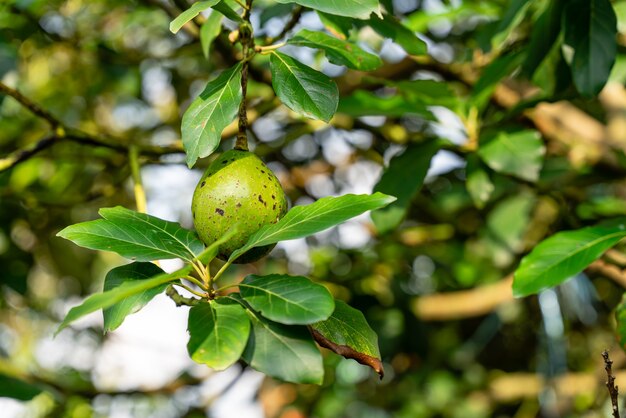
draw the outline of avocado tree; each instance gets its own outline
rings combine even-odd
[[[626,278],[622,239],[626,237],[623,115],[626,103],[623,45],[624,3],[605,0],[481,2],[262,0],[97,1],[10,1],[0,7],[0,23],[9,29],[0,36],[0,116],[0,199],[0,259],[9,267],[1,282],[7,335],[17,332],[23,308],[46,319],[57,334],[70,332],[75,321],[101,310],[104,333],[111,333],[162,293],[187,312],[188,357],[218,372],[237,365],[263,372],[283,394],[275,410],[265,404],[268,417],[296,411],[303,416],[574,416],[597,413],[612,402],[598,380],[567,391],[575,374],[600,369],[602,349],[626,344],[626,302],[620,302]],[[6,362],[0,362],[0,395],[22,400],[50,399],[42,414],[79,417],[82,410],[94,412],[100,391],[85,373],[79,378],[20,367],[18,345],[6,343]],[[166,220],[151,213],[144,185],[151,167],[182,168],[198,175],[182,217]],[[294,240],[306,244],[306,263],[293,267],[297,255],[285,249]],[[52,302],[75,294],[86,297],[61,314]],[[184,377],[176,388],[200,385],[203,380]],[[199,411],[189,405],[171,416],[195,416]],[[180,260],[173,270],[164,267],[170,259]]]

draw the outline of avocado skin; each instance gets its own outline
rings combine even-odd
[[[220,246],[217,257],[226,261],[234,251],[243,246],[251,235],[264,225],[276,223],[287,211],[287,200],[279,181],[259,157],[248,151],[230,150],[225,152],[210,164],[195,189],[192,201],[192,211],[195,228],[200,238],[205,244],[209,245],[225,234],[234,224],[239,223],[239,233],[228,242]],[[251,249],[236,259],[234,263],[247,263],[255,261],[268,254],[276,244]]]

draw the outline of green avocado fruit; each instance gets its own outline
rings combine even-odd
[[[234,251],[242,247],[248,240],[251,235],[265,225],[276,223],[287,212],[287,200],[280,183],[276,177],[258,156],[248,151],[238,150],[230,150],[225,152],[212,162],[200,180],[194,192],[192,203],[192,211],[195,228],[200,238],[205,244],[210,245],[226,233],[234,225],[239,223],[239,233],[219,248],[218,259],[227,260]],[[275,244],[251,249],[236,259],[234,263],[247,263],[255,261],[268,254]]]

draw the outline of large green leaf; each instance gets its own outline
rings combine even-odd
[[[157,295],[165,290],[168,284],[165,283],[130,296],[108,308],[103,310],[104,322],[104,332],[112,331],[119,327],[127,316],[138,311]],[[152,263],[137,262],[114,268],[108,272],[105,278],[103,289],[104,292],[111,290],[125,283],[145,280],[164,273],[164,271]]]
[[[248,304],[266,318],[284,324],[290,325],[297,324],[304,325],[321,321],[329,317],[334,309],[334,299],[328,290],[323,286],[313,282],[306,277],[275,274],[265,276],[249,275],[239,284],[241,296]]]
[[[557,39],[561,30],[561,25],[563,8],[567,1],[565,0],[554,0],[538,5],[542,8],[542,12],[533,24],[525,60],[522,66],[522,72],[528,77],[532,77],[535,71],[551,50]]]
[[[375,13],[380,13],[380,6],[378,0],[300,0],[275,0],[279,3],[294,3],[314,9],[319,11],[337,15],[361,19],[367,19],[373,11]]]
[[[354,117],[369,116],[377,116],[402,117],[411,114],[419,115],[427,119],[432,119],[432,115],[425,104],[417,100],[411,100],[404,96],[399,94],[386,97],[382,97],[374,93],[363,90],[357,90],[352,95],[341,98],[337,111]]]
[[[200,37],[201,45],[204,56],[208,59],[210,55],[210,50],[212,42],[217,38],[221,31],[223,16],[222,14],[216,11],[212,11],[203,24],[200,30]]]
[[[55,334],[57,334],[71,323],[84,316],[100,309],[106,309],[120,302],[129,297],[159,286],[165,283],[169,283],[187,275],[191,270],[193,266],[189,265],[172,273],[158,275],[152,278],[125,282],[111,290],[89,296],[82,304],[71,309],[57,329]]]
[[[288,326],[273,322],[251,311],[247,311],[252,322],[252,332],[242,357],[253,368],[270,376],[290,382],[297,383],[322,384],[324,372],[321,353],[313,341],[309,332],[305,326]]]
[[[22,401],[29,401],[43,391],[42,389],[25,381],[1,374],[0,375],[0,398],[10,398]]]
[[[241,62],[224,71],[215,79],[209,82],[202,93],[194,100],[183,115],[181,127],[183,145],[187,155],[187,164],[191,168],[198,159],[210,155],[219,145],[223,129],[233,121],[237,115],[240,102],[242,98],[241,87]]]
[[[626,219],[622,218],[592,226],[572,231],[559,232],[538,244],[531,253],[524,257],[514,274],[513,291],[514,295],[518,297],[534,294],[544,289],[555,286],[580,272],[626,236]]]
[[[417,36],[415,32],[405,26],[393,16],[385,14],[382,19],[380,17],[374,16],[367,22],[368,25],[383,37],[389,38],[402,47],[409,55],[423,55],[427,53],[427,46],[425,42]]]
[[[216,370],[224,370],[236,362],[242,354],[247,343],[250,332],[250,320],[244,308],[238,302],[225,298],[218,298],[209,303],[205,302],[197,304],[190,309],[188,320],[188,330],[190,337],[187,347],[189,354],[194,361],[205,364]]]
[[[575,51],[573,55],[570,65],[574,82],[579,92],[586,96],[593,96],[599,93],[606,83],[616,58],[617,48],[616,38],[617,32],[617,19],[610,0],[571,0],[565,8],[563,17],[564,35],[564,43]]]
[[[503,131],[499,132],[491,138],[487,138],[487,143],[481,144],[479,149],[478,154],[485,163],[495,171],[500,173],[509,174],[528,181],[537,181],[541,169],[543,164],[543,157],[545,153],[545,147],[538,132],[533,130],[522,130],[513,132]]]
[[[365,71],[370,71],[382,66],[382,60],[377,56],[369,53],[365,51],[357,45],[353,43],[338,39],[323,32],[315,31],[311,31],[304,29],[289,39],[287,43],[293,45],[320,49],[324,51],[327,57],[330,62],[339,65],[344,65],[350,68]]]
[[[104,219],[85,222],[69,226],[62,230],[56,235],[72,241],[80,246],[96,250],[112,251],[131,259],[139,261],[149,261],[163,259],[181,258],[189,261],[204,250],[204,245],[197,237],[194,232],[182,228],[179,224],[117,206],[113,208],[103,208],[98,212]]]
[[[321,345],[347,358],[353,359],[372,368],[382,376],[383,368],[378,345],[378,336],[371,328],[362,313],[341,301],[336,301],[334,313],[326,320],[311,325],[316,341]],[[316,331],[320,335],[315,335]]]
[[[425,143],[415,144],[410,144],[403,153],[393,158],[373,190],[394,196],[398,199],[386,207],[372,212],[372,220],[381,234],[392,230],[397,227],[407,214],[412,199],[421,188],[432,158],[439,148],[440,144],[436,141],[430,141]]]
[[[313,69],[289,56],[274,51],[270,58],[270,66],[272,77],[272,85],[277,95],[284,104],[295,112],[310,118],[317,119],[329,122],[337,109],[339,94],[336,83],[324,74]]]
[[[173,33],[177,33],[185,24],[193,19],[197,16],[203,11],[217,4],[220,0],[210,0],[208,1],[202,1],[194,3],[191,7],[184,11],[170,23],[170,31]]]
[[[276,243],[280,241],[289,240],[305,237],[327,229],[365,212],[383,207],[396,200],[395,197],[379,193],[375,193],[371,195],[357,195],[349,194],[338,197],[325,197],[309,205],[293,207],[277,224],[265,225],[251,236],[245,246],[231,254],[229,260],[234,260],[239,256],[252,248]]]

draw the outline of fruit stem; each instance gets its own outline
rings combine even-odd
[[[210,280],[211,285],[217,281],[221,276],[226,269],[233,263],[230,260],[226,262],[215,275],[211,281]]]
[[[206,292],[204,293],[199,292],[181,283],[173,283],[173,285],[178,286],[201,298],[205,299],[209,296],[208,295]]]
[[[242,46],[242,68],[241,83],[242,97],[239,110],[238,133],[234,149],[248,151],[247,131],[248,125],[246,101],[249,61],[251,57],[251,51],[254,55],[254,42],[252,26],[250,22],[250,14],[252,6],[252,0],[247,0],[242,17],[244,21],[239,28],[239,41]]]
[[[198,286],[202,289],[206,291],[209,290],[206,288],[206,284],[191,276],[185,276],[184,279],[188,281],[193,283]]]

